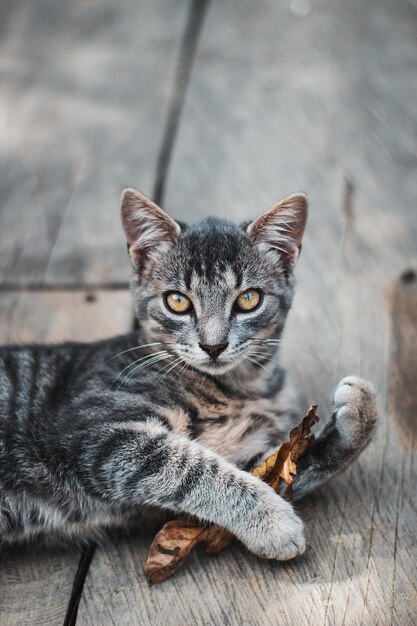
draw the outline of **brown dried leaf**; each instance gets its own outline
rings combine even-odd
[[[178,519],[166,523],[161,530],[156,535],[150,549],[145,567],[145,573],[150,583],[154,584],[162,581],[171,576],[176,570],[182,561],[190,552],[195,545],[205,540],[208,529],[208,525],[203,525],[197,520],[184,520]]]
[[[150,549],[145,567],[145,574],[151,584],[159,583],[171,576],[196,545],[203,542],[206,546],[206,551],[211,554],[216,554],[228,546],[233,539],[232,533],[218,526],[208,524],[202,525],[198,518],[185,520],[179,519],[167,522],[155,537]]]
[[[300,424],[291,430],[290,435],[290,441],[283,444],[271,455],[262,463],[254,468],[251,473],[265,481],[279,493],[283,480],[287,486],[283,496],[287,500],[292,500],[292,489],[291,485],[297,472],[297,462],[300,456],[303,456],[314,439],[314,435],[310,432],[312,427],[319,419],[316,415],[317,405],[312,405]]]
[[[204,543],[208,554],[217,554],[229,545],[234,537],[229,531],[216,525],[208,524],[203,525],[196,519],[180,519],[167,522],[157,534],[151,546],[145,568],[145,574],[151,584],[159,583],[173,575],[181,563],[198,543]],[[310,431],[311,427],[320,419],[316,416],[317,405],[313,405],[309,409],[302,422],[290,432],[290,441],[283,444],[271,455],[264,461],[250,472],[268,483],[279,493],[283,484],[287,484],[283,497],[288,500],[292,500],[292,485],[293,479],[297,472],[297,460],[304,455],[314,439],[314,435]]]
[[[234,535],[226,529],[213,524],[208,527],[208,531],[206,537],[204,541],[205,545],[205,549],[207,553],[212,555],[220,553],[223,550],[233,541]]]

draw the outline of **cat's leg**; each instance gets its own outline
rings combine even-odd
[[[134,513],[144,504],[170,509],[178,514],[191,514],[229,529],[236,536],[252,551],[260,556],[282,560],[292,558],[304,551],[305,545],[302,522],[294,512],[292,507],[262,481],[239,469],[199,443],[170,431],[154,420],[145,423],[129,422],[122,424],[114,424],[109,431],[97,430],[78,444],[78,475],[86,490],[112,508],[120,506],[121,510]]]
[[[330,478],[344,470],[359,454],[369,442],[377,421],[378,416],[375,392],[371,384],[355,376],[350,376],[343,379],[337,386],[333,402],[333,415],[317,438],[310,452],[299,460],[298,468],[299,472],[295,478],[293,485],[294,499],[298,499]]]

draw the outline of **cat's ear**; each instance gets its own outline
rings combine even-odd
[[[281,256],[283,265],[289,268],[294,266],[299,254],[302,239],[307,219],[308,211],[308,204],[306,196],[300,192],[286,197],[266,211],[247,227],[247,232],[254,243],[261,246],[266,250],[276,250]]]
[[[181,232],[180,226],[165,212],[143,194],[136,190],[129,188],[123,191],[121,199],[121,212],[122,222],[128,245],[129,252],[134,266],[138,268],[148,256],[155,252],[163,252],[173,245]]]

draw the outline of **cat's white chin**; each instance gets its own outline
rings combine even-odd
[[[196,369],[204,373],[212,375],[220,375],[224,374],[233,369],[238,365],[238,359],[234,359],[236,360],[225,362],[217,362],[199,363],[191,362],[190,364]]]

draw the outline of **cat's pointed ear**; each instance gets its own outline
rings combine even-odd
[[[308,214],[308,204],[306,196],[300,192],[286,197],[266,211],[247,227],[247,232],[254,244],[259,244],[266,250],[275,250],[281,255],[283,266],[292,267],[295,263],[298,257]]]
[[[123,191],[121,199],[121,212],[122,222],[128,245],[130,256],[135,267],[139,267],[148,256],[154,252],[163,252],[173,245],[181,232],[180,226],[165,212],[142,193],[134,189],[128,188]]]

